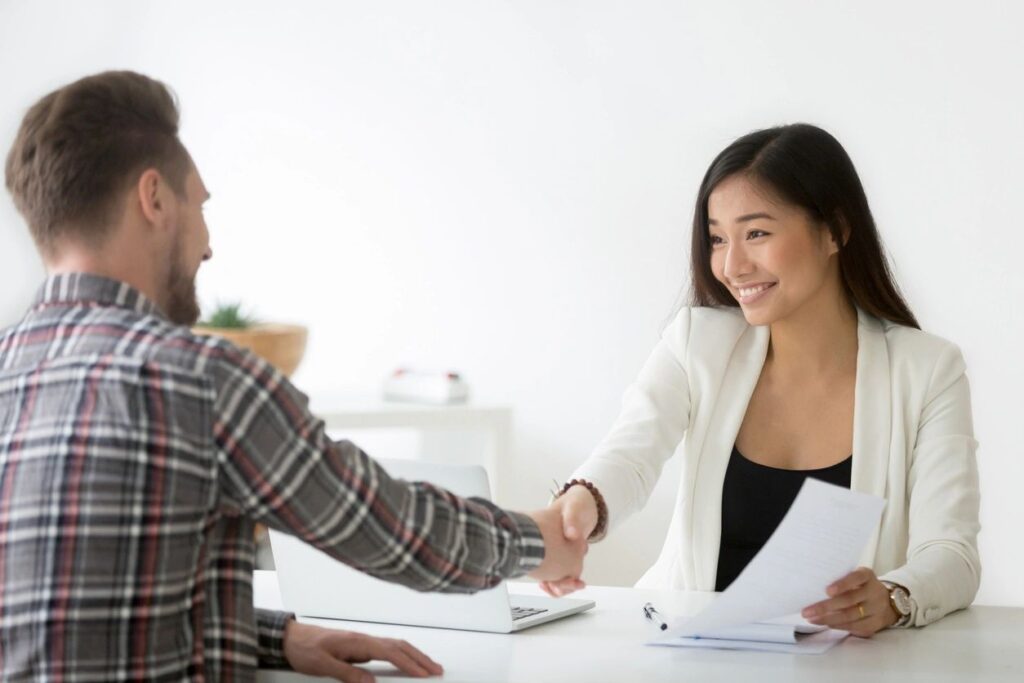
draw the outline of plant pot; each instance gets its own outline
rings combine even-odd
[[[245,328],[194,327],[193,331],[198,334],[221,336],[238,346],[248,349],[268,362],[289,378],[300,363],[304,354],[308,332],[306,327],[299,325],[268,323],[261,323]]]

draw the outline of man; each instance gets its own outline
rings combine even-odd
[[[409,644],[298,624],[289,614],[255,610],[252,603],[253,529],[257,522],[288,531],[364,572],[420,590],[474,592],[522,574],[553,581],[578,578],[586,543],[564,539],[557,512],[510,513],[480,499],[462,499],[426,484],[396,481],[350,442],[332,442],[306,407],[306,398],[268,364],[220,339],[193,335],[187,327],[199,317],[194,282],[198,267],[212,255],[202,205],[209,195],[178,135],[178,112],[172,96],[161,83],[131,72],[109,72],[79,80],[46,96],[28,110],[6,162],[6,185],[30,229],[49,274],[26,318],[0,335],[0,673],[3,680],[253,680],[256,666],[281,666],[347,681],[373,680],[350,663],[383,658],[414,677],[440,674],[442,668]]]

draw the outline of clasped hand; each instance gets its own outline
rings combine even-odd
[[[574,486],[554,501],[548,508],[531,514],[544,536],[545,550],[545,561],[529,575],[538,580],[542,590],[554,597],[560,597],[585,587],[581,577],[584,556],[588,550],[588,538],[598,523],[598,512],[596,502],[588,489],[582,486]]]

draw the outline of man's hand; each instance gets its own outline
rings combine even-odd
[[[579,578],[582,571],[583,558],[589,548],[583,536],[570,539],[564,533],[560,510],[550,507],[545,509],[528,514],[538,526],[542,534],[545,548],[545,555],[542,564],[529,574],[532,578],[539,579],[543,588],[546,582],[555,582],[573,587],[567,593],[585,586]]]
[[[391,661],[403,674],[414,677],[438,676],[443,673],[442,667],[406,641],[373,637],[359,633],[322,628],[290,620],[285,627],[284,638],[284,656],[296,672],[317,676],[329,676],[345,683],[373,683],[376,678],[370,673],[351,664],[364,663],[373,660]]]
[[[571,488],[552,502],[548,509],[556,511],[560,515],[563,534],[570,541],[586,540],[594,530],[598,522],[598,507],[593,495],[585,486],[571,486]],[[585,583],[577,577],[549,580],[542,580],[539,585],[545,592],[554,597],[560,597],[585,587]]]
[[[826,591],[830,598],[807,607],[802,612],[802,616],[812,623],[847,631],[856,636],[867,637],[894,624],[897,620],[897,616],[890,603],[889,590],[879,580],[871,569],[862,566],[829,586]]]

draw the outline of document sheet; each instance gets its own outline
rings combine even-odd
[[[706,608],[695,616],[670,621],[670,628],[653,644],[666,645],[695,646],[678,640],[708,639],[733,640],[725,629],[753,626],[756,633],[759,622],[789,623],[791,634],[795,626],[814,627],[795,616],[806,606],[827,598],[826,587],[856,568],[858,559],[878,525],[885,502],[882,498],[853,491],[809,478],[805,482],[785,517],[766,544],[731,585]],[[842,636],[823,632],[794,637],[798,640],[832,644]],[[737,630],[735,642],[754,643]],[[712,643],[700,647],[716,647]]]

